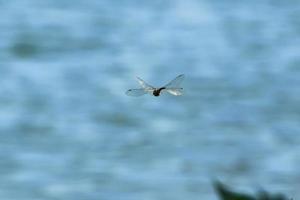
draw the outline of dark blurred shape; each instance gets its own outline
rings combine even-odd
[[[217,193],[218,193],[219,199],[224,200],[289,200],[284,195],[280,194],[271,194],[265,191],[260,191],[256,196],[238,192],[235,192],[230,189],[219,181],[215,181],[214,183],[214,187]]]
[[[32,43],[26,42],[19,42],[21,43],[17,43],[13,45],[11,49],[14,55],[19,56],[17,57],[25,58],[30,57],[34,55],[38,52],[37,46]]]
[[[220,182],[216,181],[214,183],[214,187],[219,196],[220,199],[225,200],[255,200],[256,198],[252,196],[247,194],[234,192],[232,191],[226,186]]]

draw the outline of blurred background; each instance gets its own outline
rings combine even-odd
[[[263,188],[272,192],[281,192],[294,199],[300,198],[300,87],[300,5],[298,1],[272,0],[235,1],[217,0],[153,0],[149,1],[101,0],[56,0],[16,0],[8,1],[0,0],[0,198],[10,200],[38,200],[42,199],[85,200],[150,200],[217,199],[212,186],[212,181],[218,179],[236,189],[247,192]],[[151,84],[161,86],[183,72],[186,76],[183,85],[186,94],[181,97],[165,95],[158,98],[147,95],[137,98],[129,97],[124,94],[127,89],[139,87],[134,76],[139,76]]]

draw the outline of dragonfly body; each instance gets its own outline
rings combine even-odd
[[[164,86],[162,87],[157,87],[157,88],[150,85],[143,80],[141,78],[137,77],[138,81],[142,88],[136,89],[130,89],[125,93],[129,96],[141,96],[147,93],[151,94],[154,96],[160,96],[161,93],[165,91],[168,93],[169,93],[176,96],[182,95],[183,88],[181,87],[180,86],[180,82],[181,83],[185,75],[181,74]]]
[[[162,90],[167,88],[164,87],[163,87],[153,90],[153,95],[155,96],[159,96]]]

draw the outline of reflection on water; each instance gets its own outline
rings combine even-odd
[[[299,197],[300,175],[299,171],[300,155],[299,143],[300,97],[299,22],[300,6],[282,1],[255,1],[231,4],[226,1],[149,1],[145,2],[103,1],[31,1],[20,1],[0,2],[1,13],[0,24],[0,114],[1,147],[0,156],[0,198],[5,199],[131,199],[216,199],[211,184],[212,179],[217,178],[240,189],[249,190],[262,186],[267,190],[285,193],[294,198]],[[187,76],[184,83],[185,95],[177,98],[165,95],[158,98],[148,96],[132,99],[123,94],[134,83],[133,77],[137,75],[152,83],[161,84],[183,72]]]

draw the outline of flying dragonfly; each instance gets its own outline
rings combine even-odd
[[[175,96],[179,96],[183,94],[183,89],[180,85],[184,78],[184,74],[181,74],[167,84],[162,87],[154,87],[150,85],[140,78],[138,77],[136,77],[141,87],[142,88],[134,89],[130,89],[126,91],[126,93],[128,96],[132,96],[136,97],[141,96],[148,93],[153,95],[154,96],[160,96],[161,92],[166,92]]]

